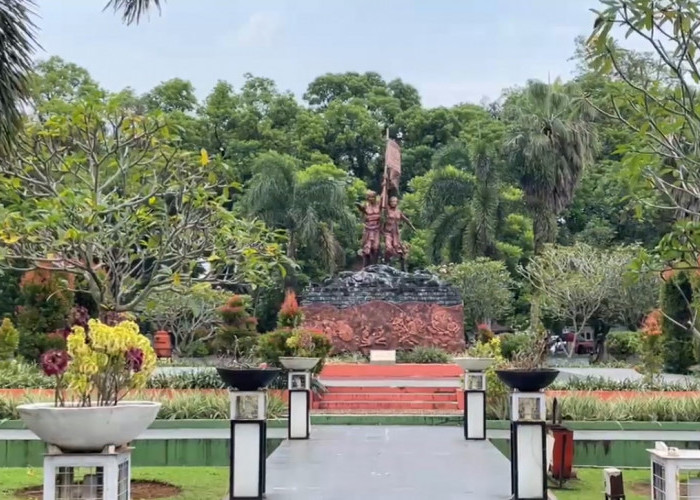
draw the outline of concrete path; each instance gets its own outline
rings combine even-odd
[[[312,429],[312,438],[307,441],[285,441],[267,460],[267,500],[356,500],[361,499],[404,500],[493,500],[510,498],[509,461],[489,442],[466,442],[459,427],[359,426],[317,426]]]

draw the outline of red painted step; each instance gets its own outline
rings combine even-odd
[[[328,393],[380,393],[384,394],[395,393],[437,393],[454,394],[460,389],[456,387],[355,387],[327,386]]]
[[[324,394],[321,400],[325,402],[336,401],[414,401],[431,402],[438,401],[457,402],[456,393],[429,393],[374,392],[338,392],[332,391]]]
[[[459,410],[457,401],[451,402],[427,402],[405,401],[346,401],[321,401],[318,405],[319,410],[396,410],[398,414],[403,410]]]

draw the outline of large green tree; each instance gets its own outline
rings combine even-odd
[[[17,153],[0,159],[0,220],[0,266],[12,269],[56,268],[76,276],[76,287],[89,293],[102,310],[123,311],[134,310],[151,292],[182,283],[205,281],[234,286],[263,286],[288,263],[282,250],[283,239],[259,221],[239,218],[223,206],[228,191],[238,187],[227,182],[222,174],[227,166],[179,149],[177,136],[171,135],[167,118],[161,114],[137,115],[122,106],[123,95],[119,94],[100,98],[92,96],[42,113],[43,118],[27,119],[25,130],[17,139]]]
[[[525,194],[525,200],[532,215],[535,241],[535,252],[539,254],[545,243],[554,241],[557,231],[557,217],[571,202],[584,169],[592,160],[595,144],[595,135],[581,100],[577,100],[573,88],[560,83],[548,84],[532,80],[522,93],[513,96],[508,106],[508,117],[511,122],[507,143],[510,154],[510,160]]]

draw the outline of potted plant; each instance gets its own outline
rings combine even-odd
[[[557,377],[559,370],[543,366],[547,351],[547,343],[546,336],[540,333],[531,335],[529,339],[505,366],[501,369],[496,370],[496,374],[502,382],[512,389],[524,392],[537,392],[549,386]]]
[[[311,331],[303,329],[295,329],[285,343],[287,348],[291,350],[293,356],[283,356],[279,357],[279,361],[282,366],[289,370],[312,370],[320,361],[322,357],[314,357],[313,354],[316,350],[313,335]]]
[[[261,363],[253,356],[251,351],[241,352],[239,341],[234,341],[232,354],[221,356],[218,361],[216,368],[218,374],[221,379],[229,388],[240,391],[255,391],[266,388],[282,371],[276,368],[269,368],[266,363]]]
[[[66,338],[67,350],[53,349],[41,355],[41,367],[45,374],[56,378],[54,402],[26,404],[18,406],[19,415],[29,429],[44,441],[65,451],[78,452],[98,452],[108,445],[120,446],[129,443],[148,427],[157,416],[161,404],[149,401],[124,401],[124,397],[132,390],[143,388],[156,366],[156,355],[148,339],[139,332],[138,325],[131,321],[123,321],[113,327],[91,318],[86,327],[74,326]]]

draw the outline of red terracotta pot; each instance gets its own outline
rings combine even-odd
[[[154,338],[154,348],[157,358],[172,358],[172,344],[169,333],[165,331],[160,330],[155,333]]]

